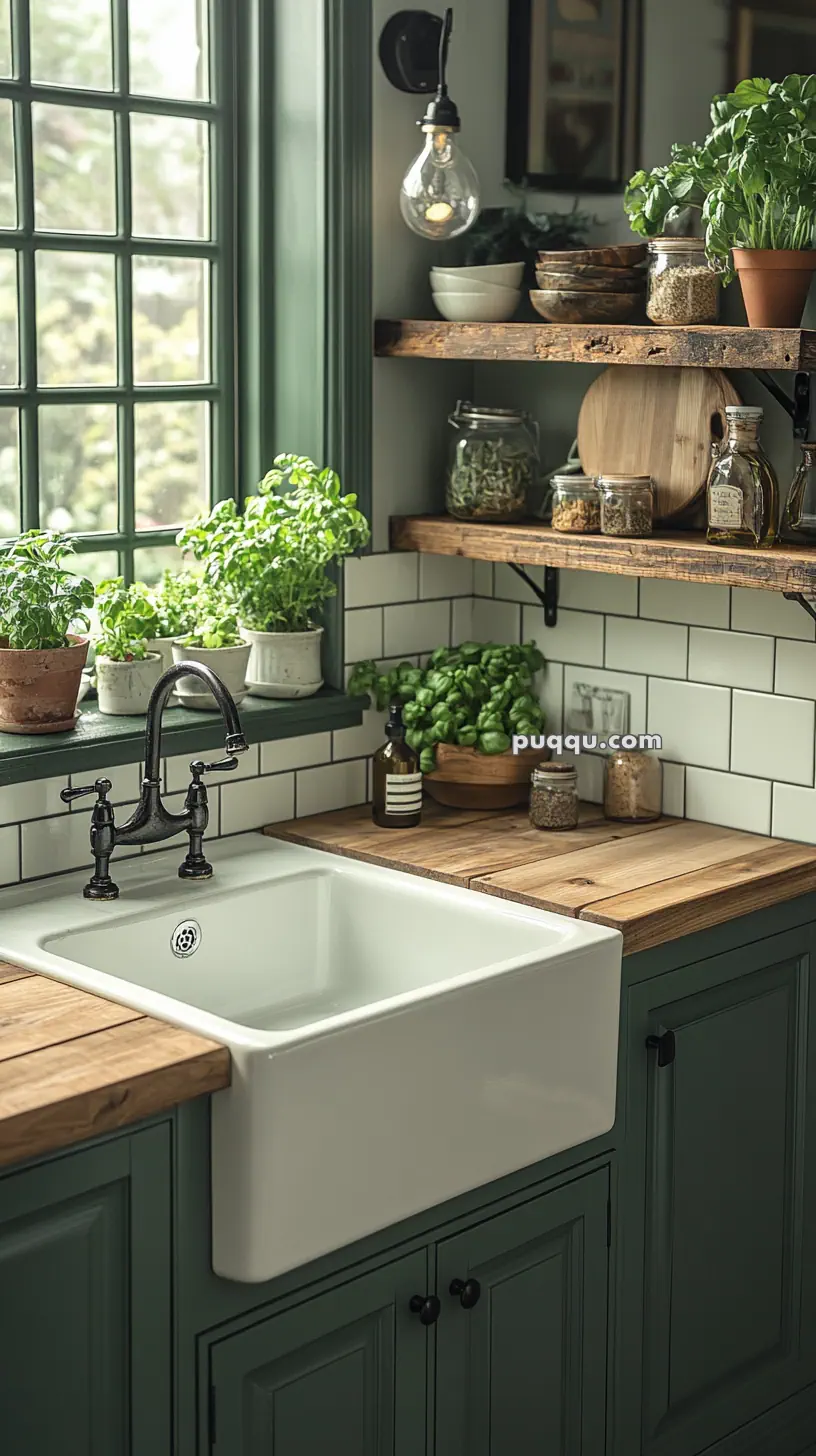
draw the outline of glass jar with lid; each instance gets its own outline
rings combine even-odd
[[[652,482],[650,476],[601,475],[599,479],[601,533],[610,536],[641,537],[652,535],[654,500]]]
[[[802,458],[797,468],[787,499],[783,520],[782,534],[785,540],[813,542],[816,538],[816,443],[801,443]]]
[[[646,313],[653,323],[665,325],[691,325],[717,322],[719,312],[720,279],[707,260],[704,239],[676,237],[658,237],[648,243],[649,256]]]
[[[753,547],[772,547],[778,533],[779,511],[779,487],[773,468],[760,443],[759,428],[764,416],[761,407],[728,405],[726,409],[728,435],[713,460],[707,483],[707,539],[714,544]]]
[[[564,830],[577,828],[579,809],[576,769],[571,765],[566,763],[545,763],[534,769],[531,777],[530,820],[533,827],[545,830]]]
[[[600,500],[597,483],[593,477],[577,474],[559,474],[552,477],[552,527],[561,532],[585,534],[600,532]]]
[[[661,817],[663,769],[661,760],[653,752],[620,750],[612,753],[605,763],[603,808],[605,817],[611,820],[630,822],[647,822]]]
[[[519,521],[528,513],[530,497],[539,477],[539,435],[537,423],[525,412],[476,406],[468,402],[459,402],[449,421],[455,433],[451,446],[446,487],[446,509],[458,519],[503,522]]]

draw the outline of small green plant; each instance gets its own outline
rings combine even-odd
[[[281,454],[258,488],[258,495],[247,498],[242,514],[233,501],[223,501],[178,534],[178,546],[203,564],[208,583],[234,601],[241,624],[252,630],[267,632],[302,632],[314,627],[316,617],[338,588],[326,570],[331,564],[358,551],[367,543],[370,533],[366,519],[356,507],[355,495],[342,495],[339,479],[332,469],[321,470],[308,458]]]
[[[149,589],[139,582],[126,586],[122,577],[105,580],[97,587],[96,602],[100,630],[96,642],[97,654],[120,662],[144,660],[147,655],[149,641],[158,636],[159,617]]]
[[[158,619],[157,630],[154,635],[160,638],[176,638],[191,630],[195,621],[196,612],[195,601],[201,582],[201,575],[190,570],[174,571],[169,569],[164,572],[161,585],[151,593]]]
[[[719,262],[731,278],[731,248],[804,250],[813,247],[816,222],[816,75],[791,74],[777,84],[761,77],[741,81],[732,93],[715,97],[711,109],[712,130],[700,146],[673,146],[669,165],[634,174],[625,192],[624,205],[633,230],[646,238],[660,233],[687,207],[700,209],[709,259]]]
[[[200,583],[194,599],[192,629],[180,639],[183,646],[209,649],[229,648],[244,645],[234,604],[205,583]]]
[[[88,611],[94,604],[94,590],[91,582],[65,568],[61,563],[74,552],[73,542],[62,533],[32,530],[0,546],[0,635],[11,649],[42,650],[62,648],[68,646],[68,633],[72,628],[87,632],[90,626]]]
[[[541,734],[545,717],[534,689],[534,674],[544,665],[544,657],[533,642],[520,646],[467,642],[452,650],[441,646],[431,654],[424,669],[405,661],[387,672],[379,672],[373,660],[357,664],[349,680],[349,693],[366,696],[382,712],[395,696],[402,701],[407,743],[419,753],[422,773],[432,773],[436,765],[436,748],[439,742],[471,747],[488,756],[508,752],[514,735],[536,736]]]

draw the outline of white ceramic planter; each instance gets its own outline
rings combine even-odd
[[[179,640],[173,642],[173,658],[176,663],[188,661],[202,664],[210,668],[226,687],[235,702],[239,703],[246,694],[246,677],[250,651],[248,644],[216,649],[210,649],[186,646]],[[218,707],[211,693],[201,680],[192,676],[185,676],[178,680],[175,690],[179,706],[201,710],[219,712]]]
[[[95,673],[99,710],[104,714],[120,716],[133,716],[146,714],[150,695],[162,672],[162,661],[158,653],[149,652],[145,659],[131,662],[116,661],[97,653],[95,664]]]
[[[148,642],[148,650],[153,653],[158,653],[161,659],[162,669],[162,673],[167,670],[172,666],[174,661],[173,654],[173,637],[154,639]]]
[[[322,627],[299,633],[282,633],[260,632],[242,628],[243,635],[252,648],[247,675],[247,685],[250,695],[278,699],[294,699],[314,695],[323,684],[321,657]]]

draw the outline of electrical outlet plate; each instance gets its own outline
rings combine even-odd
[[[610,734],[625,734],[629,729],[630,696],[627,692],[609,689],[590,682],[573,684],[572,698],[567,711],[566,731],[579,734],[595,734],[603,740]]]

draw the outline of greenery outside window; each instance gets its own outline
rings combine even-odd
[[[80,567],[96,580],[119,573],[151,582],[178,560],[175,533],[193,514],[235,491],[234,234],[233,0],[0,0],[0,536],[41,525],[79,534]]]

